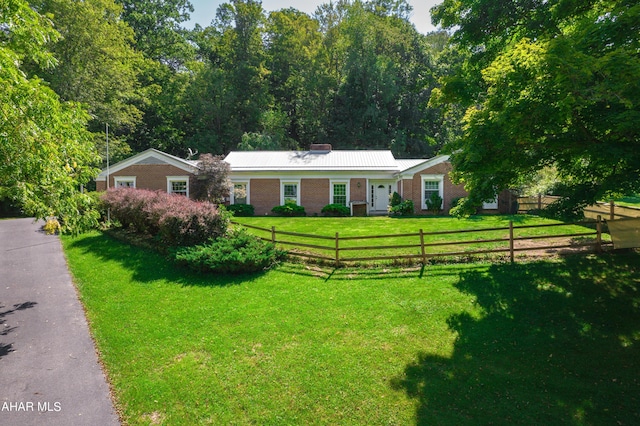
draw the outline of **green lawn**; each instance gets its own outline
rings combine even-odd
[[[640,413],[640,254],[630,254],[570,257],[552,262],[448,265],[434,265],[421,270],[324,269],[288,264],[262,275],[230,278],[198,275],[174,267],[159,254],[128,246],[96,232],[76,238],[63,236],[63,245],[124,421],[129,425],[148,424],[186,425],[203,424],[417,424],[431,425],[526,424],[638,424]]]
[[[316,235],[335,238],[337,232],[341,238],[349,237],[402,234],[416,234],[423,230],[425,244],[442,244],[446,242],[469,242],[464,245],[439,245],[425,248],[427,253],[439,253],[497,249],[508,249],[509,245],[508,241],[499,241],[479,244],[478,240],[509,239],[509,222],[513,222],[515,228],[514,237],[533,237],[545,235],[557,235],[589,232],[593,230],[577,225],[566,225],[555,227],[518,228],[534,225],[553,224],[561,224],[561,222],[530,215],[483,215],[462,219],[457,219],[449,216],[437,217],[401,218],[379,217],[360,218],[356,217],[334,218],[317,217],[313,218],[255,217],[244,217],[234,218],[236,222],[268,229],[275,227],[277,231],[282,231]],[[400,245],[420,245],[420,237],[415,235],[408,237],[396,237],[366,240],[340,241],[340,247],[355,248],[365,246],[374,247]],[[376,256],[418,255],[422,252],[419,246],[399,249],[359,250],[341,252],[340,258],[346,260],[350,258]],[[282,241],[318,245],[330,248],[326,250],[302,248],[307,252],[333,257],[335,253],[335,242],[330,240],[321,240],[297,236],[277,235],[277,240]],[[462,231],[476,230],[480,232],[432,235],[428,234],[444,231]],[[271,233],[252,229],[253,233],[264,238],[271,238]],[[548,244],[560,244],[558,239],[544,240]],[[287,249],[293,249],[292,245],[282,245]],[[500,230],[487,230],[492,228],[503,228]],[[609,240],[607,235],[604,240]]]
[[[616,199],[615,202],[617,205],[633,207],[637,207],[640,208],[640,194],[635,194],[637,195],[632,195],[620,198],[621,199]]]

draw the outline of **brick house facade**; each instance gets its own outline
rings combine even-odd
[[[390,151],[352,151],[332,150],[330,146],[324,145],[308,151],[291,151],[231,152],[225,159],[231,166],[230,178],[232,186],[228,204],[253,204],[256,216],[270,215],[272,208],[283,204],[288,200],[304,207],[308,215],[320,215],[323,207],[328,204],[341,204],[351,208],[353,215],[368,215],[387,214],[389,197],[393,192],[397,192],[403,200],[413,200],[415,214],[429,214],[425,201],[434,191],[443,199],[442,212],[448,213],[454,200],[467,195],[462,185],[454,185],[449,176],[452,168],[448,156],[439,156],[429,159],[396,160]],[[150,149],[112,166],[97,177],[96,182],[98,191],[113,187],[127,186],[190,195],[189,180],[198,167],[197,162],[179,158],[154,149]],[[498,212],[499,202],[485,206],[485,212]]]
[[[241,192],[240,202],[254,205],[255,215],[269,215],[273,207],[283,204],[289,199],[304,207],[307,215],[320,215],[323,207],[328,204],[341,204],[352,208],[352,214],[387,214],[390,194],[397,191],[403,200],[412,199],[416,214],[430,214],[426,206],[425,197],[435,191],[443,198],[442,213],[448,213],[452,202],[467,195],[463,186],[453,184],[449,176],[451,166],[448,156],[438,156],[431,159],[396,160],[390,151],[351,151],[331,150],[330,146],[324,145],[319,149],[312,147],[310,151],[293,152],[289,151],[271,152],[231,152],[225,159],[231,166],[231,179],[234,187]],[[233,193],[228,202],[236,204]]]
[[[96,179],[96,191],[103,191],[108,188],[119,187],[133,187],[177,193],[189,196],[189,180],[197,168],[197,162],[182,159],[154,149],[150,149],[137,154],[102,171]]]

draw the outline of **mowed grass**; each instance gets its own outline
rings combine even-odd
[[[614,200],[617,205],[633,207],[640,208],[640,194],[634,194],[636,195],[631,195]]]
[[[62,237],[66,254],[124,421],[129,425],[260,424],[418,424],[430,425],[521,424],[638,424],[640,418],[640,256],[636,252],[617,255],[567,257],[553,262],[437,265],[415,270],[376,269],[324,269],[287,264],[262,275],[238,277],[200,276],[175,267],[160,255],[123,244],[97,232],[76,238]]]
[[[234,218],[234,222],[267,229],[275,228],[277,232],[291,232],[326,237],[322,239],[276,234],[276,239],[285,249],[302,251],[335,258],[335,235],[339,234],[340,259],[345,260],[359,257],[421,255],[419,231],[423,230],[426,254],[476,251],[501,249],[506,251],[501,255],[506,256],[509,245],[509,224],[513,221],[515,238],[566,235],[571,234],[595,232],[595,225],[591,229],[582,225],[564,224],[562,222],[530,215],[479,215],[464,219],[459,219],[448,216],[399,218],[383,217],[360,218],[356,217],[334,218],[320,217],[307,218],[261,217],[242,217]],[[559,245],[564,243],[557,238],[537,240],[542,245]],[[272,239],[271,232],[254,229],[249,231],[263,238]],[[392,237],[371,239],[348,239],[352,237],[388,235]],[[326,249],[299,247],[287,243],[299,243],[325,247]],[[440,233],[444,231],[468,231],[477,230],[476,232]],[[552,225],[560,225],[552,227],[527,227],[538,225]],[[414,246],[412,247],[388,248],[392,246]],[[595,235],[587,237],[595,242]],[[465,243],[452,246],[451,242]],[[609,240],[608,235],[604,235],[604,241]],[[414,234],[410,236],[397,236],[404,234]],[[495,240],[483,243],[482,240]],[[523,244],[517,241],[516,246]]]

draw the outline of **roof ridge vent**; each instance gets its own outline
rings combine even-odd
[[[310,151],[317,152],[328,152],[332,151],[332,145],[330,144],[311,144],[310,147]]]

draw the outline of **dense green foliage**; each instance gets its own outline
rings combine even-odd
[[[226,206],[228,211],[232,212],[234,216],[239,217],[249,217],[255,215],[255,210],[252,204],[233,204]]]
[[[321,209],[321,213],[325,216],[332,216],[343,217],[350,216],[351,211],[349,207],[339,204],[328,204]]]
[[[437,192],[432,192],[429,198],[425,200],[426,205],[428,210],[433,213],[436,214],[442,210],[443,199],[442,198]]]
[[[551,166],[557,171],[559,181],[553,191],[562,197],[557,209],[569,211],[613,195],[633,193],[640,189],[640,29],[640,4],[634,0],[604,1],[538,1],[446,0],[434,9],[434,21],[448,28],[455,28],[453,39],[457,47],[472,52],[461,65],[456,74],[443,79],[444,86],[433,98],[465,110],[463,136],[450,146],[456,176],[470,192],[469,201],[460,207],[463,212],[493,198],[497,190],[525,185],[541,169]]]
[[[94,232],[78,238],[63,237],[66,255],[113,391],[115,403],[124,423],[131,425],[264,424],[432,425],[521,424],[629,425],[637,423],[640,344],[640,256],[636,253],[596,256],[574,256],[559,260],[518,264],[431,265],[423,270],[325,269],[286,264],[259,276],[221,276],[196,274],[165,261],[163,256],[118,242]]]
[[[331,143],[335,149],[391,149],[397,158],[431,157],[445,145],[452,154],[456,180],[464,183],[471,196],[456,209],[463,214],[494,198],[496,191],[530,185],[541,170],[553,170],[558,181],[536,186],[563,196],[561,209],[570,210],[593,201],[638,192],[640,186],[639,111],[640,76],[639,39],[640,6],[634,1],[533,1],[445,0],[433,10],[434,20],[454,33],[419,34],[409,21],[411,6],[404,0],[343,0],[322,4],[312,16],[291,8],[266,13],[259,0],[231,0],[220,5],[212,25],[186,30],[183,26],[193,8],[188,0],[153,1],[149,0],[6,0],[0,7],[1,137],[3,141],[0,174],[2,185],[0,197],[13,199],[28,215],[58,215],[64,229],[92,227],[96,216],[88,199],[76,190],[96,175],[97,153],[106,161],[105,130],[110,129],[110,163],[152,147],[183,157],[191,150],[221,156],[232,150],[308,148],[311,143]]]
[[[306,213],[304,207],[298,205],[294,202],[287,201],[284,205],[278,206],[273,207],[271,211],[277,216],[297,217],[298,216],[306,216]]]
[[[231,230],[226,234],[201,245],[178,248],[173,254],[178,264],[186,266],[198,272],[230,274],[250,274],[264,271],[271,268],[284,259],[285,255],[284,251],[276,248],[273,243],[266,242],[255,236],[248,233],[242,228]]]
[[[66,102],[39,78],[27,76],[24,63],[34,63],[47,70],[56,63],[56,59],[46,48],[47,44],[59,39],[59,35],[52,27],[50,21],[37,14],[24,0],[13,0],[0,2],[0,199],[8,199],[20,207],[24,213],[41,218],[57,216],[64,231],[80,231],[97,225],[97,213],[91,208],[91,199],[80,191],[81,185],[85,184],[97,174],[98,155],[93,146],[91,135],[86,128],[89,118],[87,111],[77,103]]]
[[[413,200],[405,200],[393,205],[389,205],[389,214],[392,216],[409,216],[414,214],[414,205]]]

